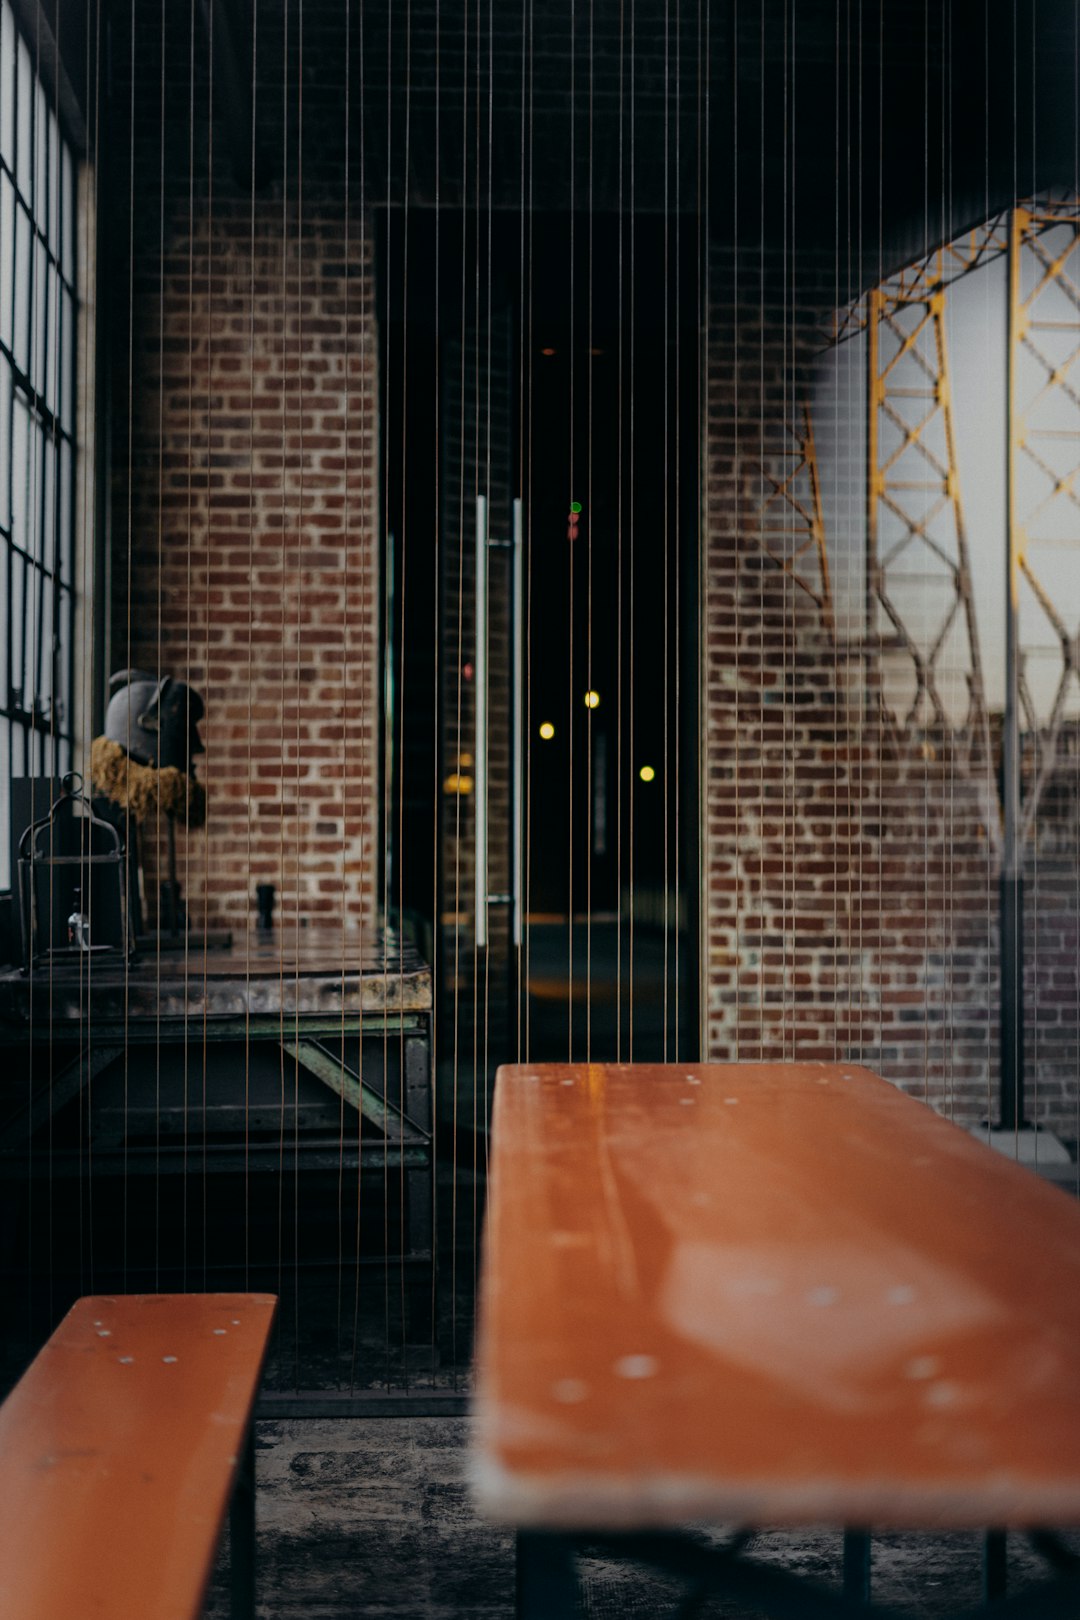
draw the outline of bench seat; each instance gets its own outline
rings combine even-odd
[[[72,1307],[0,1409],[0,1613],[12,1620],[71,1620],[71,1616],[132,1620],[190,1620],[201,1613],[226,1512],[238,1486],[234,1523],[234,1609],[243,1609],[251,1594],[250,1547],[235,1546],[251,1516],[250,1441],[254,1405],[276,1306],[274,1296],[255,1294],[85,1296]]]

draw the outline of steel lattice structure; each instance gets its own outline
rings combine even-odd
[[[809,405],[804,404],[799,421],[788,429],[787,441],[773,453],[770,461],[750,466],[751,477],[757,476],[763,491],[757,535],[761,548],[818,606],[829,634],[834,633],[834,617],[816,447]]]
[[[901,690],[896,671],[886,667],[891,654],[900,653],[913,676],[901,726],[902,734],[962,734],[970,754],[987,748],[988,732],[969,553],[957,463],[948,351],[945,328],[946,290],[941,280],[913,273],[867,295],[868,364],[866,589],[868,649],[878,657],[883,700],[890,689]],[[950,674],[961,673],[966,687],[962,716],[945,687]]]
[[[1009,224],[1009,349],[1010,525],[1011,599],[1017,618],[1017,696],[1021,726],[1029,743],[1023,768],[1026,779],[1019,830],[1021,840],[1031,832],[1044,792],[1057,764],[1071,687],[1080,676],[1080,321],[1080,201],[1073,199],[1015,208]],[[1047,680],[1033,680],[1032,669],[1045,656]]]

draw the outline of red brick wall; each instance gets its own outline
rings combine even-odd
[[[898,736],[883,725],[876,703],[876,662],[859,623],[837,621],[834,634],[816,602],[763,549],[763,467],[782,475],[791,428],[812,385],[812,358],[823,342],[831,285],[830,266],[763,259],[756,251],[737,263],[730,254],[714,254],[709,326],[704,544],[703,889],[704,1049],[714,1059],[844,1059],[866,1062],[960,1121],[971,1124],[996,1112],[998,1022],[996,789],[986,760],[967,765],[955,738]],[[1062,790],[1073,811],[1045,810],[1028,852],[1027,1045],[1029,1112],[1076,1138],[1078,1016],[1076,795]]]
[[[134,664],[189,680],[205,698],[205,757],[198,768],[210,798],[207,829],[179,839],[181,879],[195,918],[233,926],[251,916],[256,882],[276,883],[283,919],[373,916],[377,875],[379,710],[378,395],[371,219],[355,203],[348,218],[335,148],[323,156],[308,134],[302,176],[263,180],[253,198],[231,176],[226,135],[210,125],[204,86],[190,97],[187,27],[166,38],[164,70],[170,86],[162,147],[160,98],[161,46],[147,24],[137,35],[134,190],[117,187],[118,250],[133,244],[130,351],[126,287],[116,288],[112,667]],[[305,95],[322,110],[343,68],[312,36],[306,44]],[[263,99],[281,94],[282,61],[275,53],[260,70]],[[207,78],[202,35],[197,80]],[[287,111],[296,139],[296,99]]]

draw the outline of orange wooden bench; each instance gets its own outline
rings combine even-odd
[[[1080,1206],[869,1072],[850,1065],[514,1065],[498,1072],[478,1337],[473,1474],[481,1511],[519,1530],[519,1614],[549,1619],[574,1613],[573,1539],[584,1535],[725,1587],[748,1603],[792,1612],[791,1577],[737,1557],[738,1543],[716,1559],[672,1529],[702,1522],[742,1526],[819,1524],[848,1530],[846,1599],[815,1593],[813,1613],[847,1613],[866,1597],[868,1531],[880,1528],[988,1528],[1020,1528],[1080,1526]],[[1059,1582],[1025,1598],[1024,1616],[1062,1599]],[[1064,1566],[1069,1553],[1044,1533],[1039,1544]]]
[[[275,1297],[255,1294],[85,1296],[73,1306],[0,1409],[0,1613],[11,1620],[71,1620],[75,1615],[120,1620],[190,1620],[201,1613],[225,1516],[230,1506],[233,1613],[251,1615],[254,1601],[254,1487],[252,1415],[276,1306]]]

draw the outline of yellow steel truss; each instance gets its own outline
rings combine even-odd
[[[1009,229],[1009,440],[1010,594],[1019,619],[1018,693],[1021,722],[1029,740],[1021,836],[1030,831],[1047,784],[1056,766],[1072,684],[1080,675],[1080,242],[1080,201],[1070,198],[1014,208]],[[1038,684],[1032,677],[1032,665],[1041,658],[1049,660]],[[1049,648],[1042,644],[1047,631],[1053,639]]]
[[[901,735],[913,737],[932,731],[967,737],[970,754],[987,747],[988,734],[968,548],[957,463],[945,320],[945,286],[923,266],[871,292],[865,300],[868,368],[867,475],[867,646],[878,662],[877,681],[886,709],[896,715]],[[948,685],[963,680],[962,714]]]
[[[817,455],[809,406],[803,405],[798,423],[789,426],[787,439],[768,460],[750,466],[750,476],[758,479],[761,492],[757,538],[762,550],[814,601],[830,634],[835,629]]]

